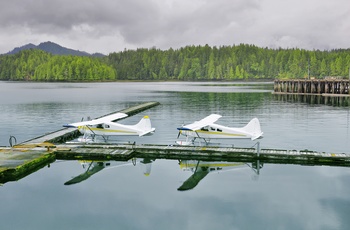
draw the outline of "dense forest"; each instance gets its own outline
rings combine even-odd
[[[212,80],[243,80],[289,78],[304,78],[308,77],[321,78],[328,76],[340,76],[348,78],[350,63],[350,49],[343,49],[327,51],[315,50],[311,51],[300,49],[276,49],[262,48],[252,45],[241,44],[236,46],[211,47],[207,46],[188,46],[178,49],[161,50],[154,48],[148,49],[126,50],[103,57],[87,57],[67,55],[55,55],[36,49],[24,50],[16,54],[0,55],[0,80],[55,81],[104,81],[127,80],[174,80],[189,81]]]
[[[27,81],[109,81],[116,80],[116,71],[104,61],[100,58],[77,56],[68,55],[64,56],[60,55],[53,55],[41,50],[35,49],[28,50],[24,50],[16,54],[10,55],[4,55],[0,56],[0,80]]]

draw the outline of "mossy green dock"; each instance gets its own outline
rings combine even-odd
[[[0,183],[5,183],[9,181],[16,181],[48,165],[56,160],[56,155],[52,152],[48,152],[43,148],[35,148],[30,150],[25,148],[0,148]]]

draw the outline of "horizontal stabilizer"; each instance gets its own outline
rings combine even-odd
[[[151,129],[139,134],[140,138],[141,136],[145,136],[145,135],[154,133],[155,129],[156,128],[151,128]]]

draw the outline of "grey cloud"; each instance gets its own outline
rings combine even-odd
[[[176,47],[194,44],[211,44],[220,45],[220,41],[215,41],[219,39],[232,36],[230,30],[234,29],[234,33],[239,33],[239,30],[243,30],[243,28],[252,24],[255,19],[253,15],[256,10],[261,6],[254,1],[245,1],[241,0],[231,1],[228,3],[224,0],[218,1],[201,1],[200,4],[185,6],[178,4],[173,5],[171,9],[165,10],[165,13],[160,12],[161,22],[155,25],[156,28],[153,31],[149,36],[153,36],[153,40],[155,40],[164,48],[169,47],[170,42],[172,47]],[[143,37],[141,33],[139,37]],[[230,44],[234,44],[233,40]]]
[[[112,52],[128,48],[156,46],[163,49],[174,48],[189,45],[229,45],[243,43],[272,47],[295,47],[313,49],[349,48],[350,44],[349,38],[350,32],[350,5],[347,0],[287,0],[283,1],[275,0],[195,0],[191,1],[181,0],[133,0],[129,1],[117,0],[113,1],[107,0],[74,1],[66,0],[14,0],[0,2],[0,53],[10,50],[17,44],[23,42],[44,42],[47,38],[59,43],[67,43],[74,45],[84,44],[84,47],[70,47],[83,50],[86,46],[102,48],[106,51]]]
[[[67,0],[57,1],[44,1],[40,0],[34,1],[22,1],[14,0],[6,7],[1,10],[1,24],[3,27],[16,25],[29,27],[40,32],[48,32],[39,30],[42,28],[46,29],[47,25],[51,26],[52,29],[61,28],[69,30],[75,25],[86,24],[93,26],[104,25],[119,27],[127,27],[143,20],[149,20],[149,16],[146,14],[152,14],[154,10],[151,5],[146,4],[145,1],[108,1],[104,0],[94,1],[71,1]]]

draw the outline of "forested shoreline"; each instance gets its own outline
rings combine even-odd
[[[235,46],[211,47],[207,45],[203,46],[188,46],[178,49],[161,50],[156,48],[147,49],[143,48],[112,53],[104,57],[87,57],[67,55],[54,55],[38,49],[23,50],[17,54],[5,55],[0,55],[0,80],[23,81],[79,81],[83,82],[96,81],[116,81],[120,80],[163,81],[171,80],[188,81],[212,81],[219,80],[223,81],[244,80],[266,80],[279,78],[288,79],[312,77],[317,78],[323,78],[327,76],[348,77],[350,64],[350,49],[341,49],[328,51],[295,49],[277,49],[261,48],[253,45],[242,44]]]

